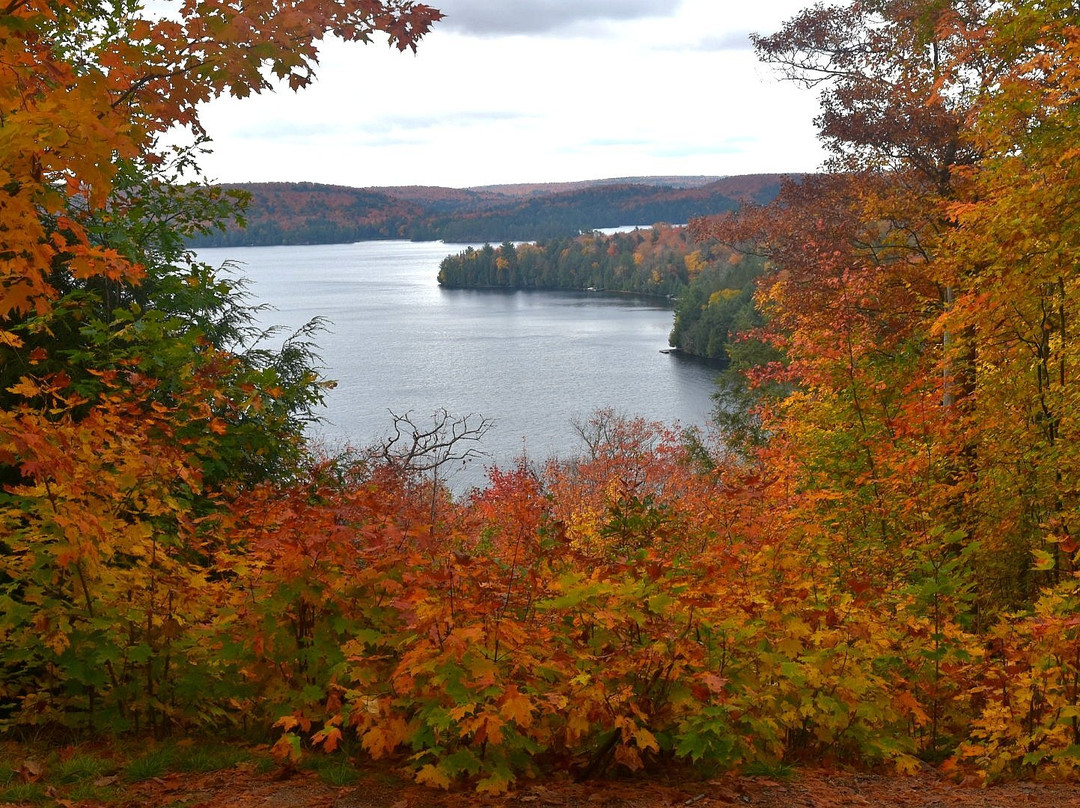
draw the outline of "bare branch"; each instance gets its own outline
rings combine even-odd
[[[450,413],[441,407],[432,414],[430,426],[419,424],[411,411],[399,415],[390,410],[393,434],[384,441],[377,451],[384,461],[404,470],[423,473],[436,472],[448,464],[468,461],[488,456],[480,447],[481,439],[494,424],[491,419],[475,413],[459,416]]]

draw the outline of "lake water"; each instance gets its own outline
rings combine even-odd
[[[533,459],[572,455],[581,448],[571,422],[604,407],[666,423],[703,426],[708,420],[716,369],[696,360],[664,353],[673,313],[658,301],[585,293],[441,289],[436,280],[440,260],[465,246],[430,242],[385,241],[335,245],[200,249],[199,258],[215,266],[235,260],[255,300],[275,307],[263,320],[293,329],[320,315],[330,322],[330,331],[318,336],[326,376],[339,384],[327,394],[325,421],[311,430],[333,447],[369,445],[390,433],[391,414],[412,412],[418,423],[428,423],[439,407],[460,415],[476,412],[495,421],[482,444],[491,459],[474,463],[454,476],[450,483],[458,491],[483,483],[483,464],[508,464],[525,452]]]

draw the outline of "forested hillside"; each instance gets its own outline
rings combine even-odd
[[[438,239],[450,242],[505,241],[523,241],[573,235],[591,229],[660,222],[683,223],[694,217],[731,211],[739,206],[738,189],[746,188],[748,184],[743,178],[733,178],[738,181],[732,184],[723,179],[701,187],[683,188],[665,186],[603,183],[580,189],[528,196],[509,205],[482,211],[459,210],[418,225],[411,237],[425,240]],[[781,176],[756,178],[764,181],[754,192],[743,197],[751,201],[769,201],[778,190]]]
[[[191,246],[231,246],[342,243],[382,239],[405,238],[413,223],[429,214],[427,208],[373,189],[362,189],[307,183],[251,183],[218,186],[221,190],[239,195],[247,200],[242,218],[223,222],[224,228],[194,235],[189,241]]]
[[[272,349],[262,343],[240,290],[184,248],[185,240],[237,215],[222,189],[183,185],[202,148],[199,112],[206,99],[264,90],[271,75],[297,90],[312,82],[323,35],[414,47],[440,15],[426,6],[362,0],[259,0],[183,3],[167,18],[127,3],[26,0],[1,7],[0,379],[0,802],[126,802],[135,780],[170,783],[144,752],[165,741],[190,754],[219,743],[272,755],[281,782],[312,760],[401,772],[426,786],[497,794],[554,776],[582,781],[610,772],[667,778],[680,768],[711,780],[726,770],[782,773],[804,763],[983,784],[1005,779],[1076,780],[1080,773],[1080,235],[1080,31],[1072,0],[915,0],[814,5],[754,45],[783,76],[821,93],[820,136],[832,155],[829,173],[786,185],[772,202],[693,221],[692,233],[764,261],[751,336],[773,353],[749,364],[743,425],[712,438],[603,411],[580,421],[580,457],[490,470],[487,487],[455,500],[441,480],[483,435],[484,421],[446,413],[402,417],[386,442],[328,458],[304,437],[324,390],[308,329]],[[190,126],[193,148],[174,152],[160,141]]]
[[[775,196],[783,176],[779,175],[752,175],[724,178],[672,177],[452,189],[422,186],[360,189],[304,183],[270,183],[227,185],[220,188],[251,196],[243,216],[225,223],[224,229],[192,236],[189,243],[195,247],[216,246],[328,243],[391,238],[456,242],[513,241],[572,236],[586,230],[661,221],[683,223],[694,217],[734,210],[741,201],[766,202]]]

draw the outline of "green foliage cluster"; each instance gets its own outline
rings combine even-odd
[[[198,261],[184,246],[190,234],[207,232],[234,215],[242,199],[213,188],[179,185],[177,176],[193,169],[197,148],[177,150],[165,166],[130,160],[119,165],[114,202],[106,214],[70,212],[83,218],[90,242],[141,266],[142,277],[137,285],[98,276],[84,280],[60,271],[53,280],[59,297],[46,312],[9,320],[7,326],[20,344],[0,346],[0,402],[8,412],[27,405],[46,408],[66,399],[83,415],[121,389],[146,396],[148,405],[187,408],[189,422],[176,432],[180,440],[205,443],[200,471],[214,487],[287,474],[304,454],[302,430],[316,415],[326,383],[318,373],[313,334],[321,328],[318,320],[285,337],[257,325],[258,310],[247,302],[243,282],[232,275],[228,265],[216,268]],[[18,482],[18,470],[0,455],[0,480]],[[211,379],[216,388],[209,400],[197,393],[198,385]],[[207,423],[216,438],[206,442]]]
[[[714,242],[696,245],[696,260],[705,264],[692,278],[676,302],[674,324],[670,339],[672,345],[687,353],[711,359],[730,360],[732,339],[741,334],[747,334],[762,325],[762,318],[754,304],[756,282],[763,272],[763,263],[760,258],[733,253]]]

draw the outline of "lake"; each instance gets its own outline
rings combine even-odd
[[[434,242],[384,241],[329,245],[200,249],[199,258],[213,265],[236,261],[239,275],[248,278],[253,299],[274,307],[261,320],[292,329],[320,315],[329,321],[331,330],[318,336],[325,375],[338,383],[326,396],[325,421],[311,429],[332,448],[369,445],[390,433],[391,414],[411,412],[418,423],[428,423],[439,407],[459,415],[478,413],[495,421],[482,446],[492,459],[475,463],[455,475],[450,484],[458,492],[483,482],[483,463],[507,465],[524,452],[534,459],[573,455],[581,448],[571,422],[607,406],[625,415],[684,425],[707,424],[716,369],[705,363],[665,352],[673,314],[663,301],[590,293],[442,289],[436,279],[440,259],[465,247]]]

